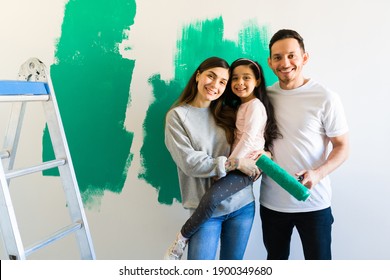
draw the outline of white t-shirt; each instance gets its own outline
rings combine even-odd
[[[339,95],[310,79],[305,85],[293,90],[285,90],[281,89],[278,82],[268,88],[268,95],[274,107],[277,124],[282,135],[281,139],[275,140],[273,149],[274,161],[292,175],[299,171],[304,169],[308,170],[316,168],[323,164],[332,148],[329,137],[339,136],[348,132],[348,127],[341,101]],[[310,197],[305,201],[298,201],[269,177],[263,175],[260,193],[260,203],[270,209],[282,212],[306,212],[324,209],[331,205],[331,186],[329,177],[327,176],[312,188]]]

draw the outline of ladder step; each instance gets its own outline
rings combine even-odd
[[[5,150],[4,151],[0,151],[0,158],[3,159],[11,157],[10,156],[10,155],[9,151]]]
[[[47,95],[50,91],[47,83],[43,82],[33,81],[25,81],[5,80],[0,80],[0,95]]]
[[[64,159],[55,159],[57,160],[48,161],[41,164],[30,167],[24,169],[12,170],[5,173],[7,179],[11,179],[17,177],[27,175],[33,173],[38,172],[49,169],[64,165],[67,161]]]
[[[82,221],[78,221],[61,229],[53,234],[49,237],[30,246],[25,250],[25,255],[27,256],[36,251],[60,239],[82,228]]]
[[[0,95],[0,102],[19,102],[38,101],[48,101],[50,97],[49,95]]]
[[[49,93],[50,91],[47,83],[42,82],[22,81],[0,80],[0,102],[16,102],[39,101],[47,101],[50,97]]]

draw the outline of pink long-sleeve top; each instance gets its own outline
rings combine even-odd
[[[264,149],[265,140],[264,138],[264,134],[267,117],[266,110],[263,104],[257,97],[247,102],[241,104],[238,109],[236,121],[236,131],[235,140],[232,147],[232,152],[229,158],[241,158],[245,157],[252,152],[256,150]]]

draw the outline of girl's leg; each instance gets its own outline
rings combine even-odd
[[[248,186],[253,182],[251,178],[243,173],[239,171],[233,171],[228,174],[224,177],[215,182],[211,188],[204,194],[197,208],[191,216],[186,222],[181,229],[181,233],[185,238],[189,238],[198,230],[201,225],[211,217],[215,209],[222,201]]]

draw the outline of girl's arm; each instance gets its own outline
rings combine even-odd
[[[256,161],[258,160],[256,159],[259,159],[261,155],[265,154],[268,158],[273,159],[273,157],[271,151],[261,150],[256,150],[252,152],[247,156],[247,157]]]
[[[259,176],[260,176],[261,172],[257,166],[255,160],[248,158],[243,158],[239,159],[233,158],[234,159],[230,158],[226,161],[225,165],[225,169],[227,173],[234,170],[238,170],[245,174],[254,178],[255,181]]]
[[[248,104],[245,113],[243,117],[244,122],[242,127],[237,127],[243,132],[239,142],[235,146],[229,158],[247,158],[253,151],[262,149],[264,145],[264,139],[263,135],[267,119],[267,117],[264,105],[260,102],[261,101],[257,99]],[[260,143],[259,139],[263,140]],[[241,123],[237,123],[238,125]]]

